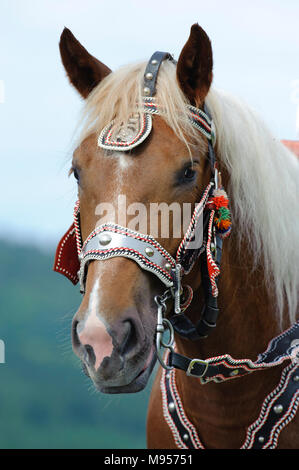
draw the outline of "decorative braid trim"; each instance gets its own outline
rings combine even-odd
[[[184,285],[183,288],[186,288],[188,292],[187,296],[185,296],[186,298],[185,303],[184,301],[181,305],[181,312],[184,312],[190,305],[193,299],[193,289],[188,285]]]
[[[98,138],[98,144],[100,147],[112,150],[129,150],[139,145],[147,138],[151,131],[152,127],[152,114],[156,114],[163,115],[163,111],[160,105],[155,102],[155,98],[151,97],[143,97],[143,109],[139,111],[141,122],[140,128],[135,136],[130,141],[112,140],[112,137],[114,129],[115,120],[111,121],[101,132]],[[187,108],[189,112],[189,119],[192,125],[202,133],[206,138],[214,143],[215,141],[215,128],[211,119],[207,116],[205,112],[195,107],[188,105]]]
[[[188,429],[189,433],[193,446],[197,449],[203,449],[204,447],[200,440],[195,427],[189,420],[186,415],[177,389],[175,378],[176,373],[174,368],[170,373],[170,378],[169,383],[173,398],[174,397],[177,408],[179,418],[181,423]]]
[[[273,449],[277,447],[280,433],[290,422],[297,414],[299,403],[299,386],[289,401],[287,409],[283,411],[282,416],[275,423],[275,416],[270,416],[271,412],[275,414],[273,410],[275,406],[286,391],[288,386],[299,368],[298,364],[291,363],[283,370],[280,381],[276,388],[266,397],[262,405],[258,419],[248,427],[244,443],[240,449],[265,448]],[[163,415],[172,433],[175,443],[178,448],[199,449],[205,449],[194,426],[189,420],[185,414],[181,399],[178,392],[175,379],[175,369],[167,371],[163,368],[160,384],[162,399],[162,403]],[[266,427],[272,419],[273,426],[267,436]],[[169,410],[169,403],[173,403],[173,407],[172,411]],[[258,438],[262,436],[261,432],[264,432],[262,443]],[[168,361],[169,351],[166,355],[166,364]]]
[[[211,253],[210,248],[212,235],[213,221],[215,213],[214,209],[213,211],[212,209],[210,216],[208,228],[208,237],[206,246],[207,260],[208,271],[211,283],[213,297],[218,297],[218,289],[216,281],[216,277],[220,274],[220,270],[218,266],[214,260]]]
[[[168,260],[172,267],[175,267],[175,262],[173,258],[169,254],[154,238],[149,235],[141,234],[132,230],[113,223],[106,223],[96,228],[88,237],[85,241],[82,248],[83,252],[87,243],[94,237],[100,233],[104,231],[110,231],[131,237],[148,243],[155,247],[164,257]]]
[[[163,368],[160,384],[162,399],[162,405],[163,415],[172,433],[174,441],[177,447],[181,449],[187,449],[191,448],[200,449],[204,448],[198,436],[196,429],[186,416],[184,410],[176,385],[175,378],[175,370],[167,371]],[[168,406],[170,402],[167,395],[167,387],[171,396],[171,401],[175,407],[171,413]],[[183,436],[179,430],[175,421],[178,419],[184,432]],[[169,352],[167,352],[165,357],[166,363],[168,360]],[[188,439],[183,439],[185,435]]]
[[[279,335],[271,340],[268,345],[266,351],[259,355],[257,361],[254,362],[249,359],[234,359],[228,354],[213,357],[205,360],[209,365],[223,367],[222,371],[213,375],[208,375],[208,372],[205,376],[198,379],[203,384],[213,381],[218,382],[234,379],[256,370],[262,370],[279,365],[288,360],[294,361],[294,351],[297,351],[297,346],[293,345],[292,336],[299,329],[299,322],[297,322]],[[291,335],[291,339],[289,341],[289,347],[285,349],[283,353],[277,353],[276,349],[280,350],[279,342],[283,342],[285,337]],[[226,369],[235,369],[236,374],[228,375],[223,375],[226,373]],[[273,353],[272,358],[270,353]]]
[[[90,250],[85,253],[81,264],[79,277],[81,286],[81,292],[84,292],[84,288],[86,272],[85,269],[88,265],[89,261],[96,259],[105,260],[113,257],[122,256],[127,258],[132,259],[142,266],[145,269],[155,274],[167,287],[171,287],[173,285],[173,281],[170,274],[159,266],[154,263],[150,261],[142,255],[137,251],[131,248],[113,248],[108,250]]]
[[[295,416],[297,412],[299,403],[299,390],[297,390],[288,408],[287,412],[281,419],[274,427],[271,433],[269,445],[264,446],[263,448],[268,448],[273,449],[277,447],[279,435],[283,428],[287,426],[289,423]]]
[[[234,379],[251,372],[261,370],[267,369],[281,364],[287,360],[291,360],[293,358],[291,354],[279,356],[275,361],[267,363],[264,362],[262,363],[253,362],[249,359],[239,359],[235,360],[228,354],[208,359],[206,361],[210,365],[220,366],[222,365],[226,368],[235,370],[238,369],[238,374],[234,375],[228,377],[220,373],[210,377],[199,378],[198,380],[203,384],[207,383],[211,381],[220,382]]]
[[[189,112],[189,118],[193,126],[199,130],[206,138],[214,143],[216,138],[215,128],[212,121],[205,112],[197,108],[187,104],[187,108]],[[146,113],[155,114],[159,114],[163,115],[163,111],[160,105],[156,102],[154,97],[143,97],[143,108]]]
[[[98,255],[102,259],[106,259],[112,257],[112,255],[116,256],[118,254],[124,254],[127,252],[132,254],[132,256],[141,259],[145,264],[150,266],[154,268],[172,282],[172,279],[170,274],[165,270],[158,265],[149,260],[138,251],[133,249],[134,248],[123,247],[125,248],[120,247],[118,248],[114,248],[103,250],[91,250],[87,251],[84,255],[84,260],[88,255],[95,254],[93,255]]]
[[[259,354],[258,359],[256,362],[257,364],[259,363],[263,363],[265,357],[269,355],[276,347],[278,342],[286,336],[293,332],[292,331],[297,329],[298,327],[298,322],[297,322],[292,325],[289,328],[273,339],[269,341],[267,348],[263,353]],[[289,358],[292,358],[291,354],[289,354]],[[276,361],[273,361],[273,365],[274,363]]]
[[[146,113],[155,114],[160,114],[160,112],[158,108],[158,105],[154,102],[154,98],[152,97],[143,97],[144,103],[143,101],[143,106]]]
[[[196,206],[193,213],[190,223],[185,235],[180,244],[177,251],[176,258],[177,264],[181,261],[184,254],[188,248],[192,238],[194,230],[197,224],[198,220],[201,215],[203,211],[209,195],[210,190],[212,186],[210,182],[205,190],[200,201]]]
[[[245,441],[241,449],[247,449],[252,448],[255,443],[257,432],[261,430],[269,417],[270,413],[281,395],[283,394],[287,387],[294,371],[298,368],[298,364],[289,364],[283,371],[279,384],[266,398],[263,403],[259,417],[248,429]],[[293,419],[296,414],[299,402],[299,388],[295,393],[288,407],[287,411],[283,413],[280,420],[274,425],[267,441],[263,444],[262,448],[269,448],[273,449],[277,446],[279,434],[284,427]]]
[[[161,391],[162,397],[162,406],[163,414],[164,418],[170,429],[173,436],[174,441],[177,448],[182,449],[188,449],[189,447],[183,442],[176,426],[169,411],[168,404],[167,394],[165,384],[166,369],[163,369],[160,384]]]
[[[112,150],[128,150],[133,148],[139,145],[147,138],[151,131],[152,127],[152,119],[150,115],[146,114],[141,114],[141,127],[135,137],[130,141],[112,141],[111,138],[115,121],[114,120],[103,129],[100,134],[98,140],[98,144],[100,147]]]
[[[75,204],[74,211],[74,222],[76,237],[76,241],[78,257],[81,253],[82,246],[81,233],[79,223],[80,203],[80,202],[78,199]]]

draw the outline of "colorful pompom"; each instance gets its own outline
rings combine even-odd
[[[222,189],[218,189],[214,191],[214,192],[212,197],[208,200],[206,207],[211,210],[215,210],[214,225],[215,223],[216,228],[219,233],[223,238],[227,236],[230,232],[231,228],[231,216],[230,211],[228,207],[229,205],[229,201],[226,192]]]

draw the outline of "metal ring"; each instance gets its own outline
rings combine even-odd
[[[160,364],[164,369],[168,370],[172,370],[173,368],[173,366],[168,366],[164,361],[163,354],[158,346],[158,344],[156,344],[156,352],[158,360]],[[168,348],[171,352],[173,351],[173,347]]]
[[[173,347],[174,339],[174,330],[172,325],[168,319],[164,318],[163,317],[162,324],[166,325],[166,329],[164,332],[168,329],[170,333],[170,337],[169,341],[165,343],[163,340],[163,333],[160,342],[161,346],[165,348],[171,349]]]
[[[156,295],[154,298],[155,301],[158,307],[162,307],[163,311],[167,310],[166,309],[166,305],[164,300],[162,296]]]

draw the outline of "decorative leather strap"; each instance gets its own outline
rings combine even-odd
[[[174,329],[180,336],[193,341],[207,337],[212,330],[216,327],[216,324],[219,313],[217,296],[213,295],[213,288],[208,270],[207,259],[208,257],[205,251],[202,256],[201,265],[201,275],[205,296],[205,302],[202,313],[198,322],[195,325],[185,314],[174,315],[169,319]],[[215,263],[220,270],[220,266],[222,253],[222,245],[223,241],[220,235],[216,232],[215,241]],[[210,219],[210,214],[207,210],[204,215],[203,231],[205,233]],[[208,233],[208,239],[204,241],[203,246],[205,250],[210,249],[211,234]],[[182,266],[186,265],[185,257],[192,255],[192,249],[190,254],[186,252],[181,262]],[[214,290],[217,289],[217,285],[219,280],[219,275],[214,280]],[[198,258],[202,251],[193,255],[195,261]]]
[[[213,188],[213,183],[210,183],[203,192],[199,203],[197,203],[192,215],[191,221],[185,234],[178,248],[176,256],[176,262],[182,265],[184,269],[184,274],[189,274],[198,258],[204,249],[203,244],[203,234],[205,230],[205,225],[207,224],[207,220],[204,221],[204,210],[209,197]]]
[[[262,405],[259,416],[256,421],[248,427],[244,444],[242,445],[241,449],[273,449],[277,447],[280,433],[296,415],[299,403],[299,363],[291,363],[283,370],[279,384],[276,387],[265,399]],[[177,389],[175,375],[175,369],[168,371],[163,369],[160,384],[162,395],[162,402],[163,414],[173,436],[174,441],[177,447],[183,449],[204,449],[204,446],[198,434],[198,431],[190,421],[184,410],[183,404]]]
[[[174,61],[172,55],[166,52],[156,51],[151,57],[146,67],[144,75],[144,85],[143,92],[145,96],[151,97],[155,95],[156,91],[156,84],[159,70],[161,65],[164,60],[169,60]]]
[[[162,394],[162,402],[163,416],[171,431],[177,448],[184,449],[205,449],[198,435],[196,428],[189,420],[185,413],[183,405],[180,396],[176,387],[175,375],[175,371],[167,371],[163,368],[160,385]]]
[[[191,359],[174,351],[168,356],[169,366],[185,371],[187,375],[198,378],[203,385],[211,381],[220,382],[242,376],[257,370],[266,369],[281,364],[287,360],[295,361],[299,362],[299,320],[290,327],[290,328],[271,340],[266,351],[259,355],[257,361],[254,362],[249,359],[234,359],[228,354],[223,355],[210,358],[204,360],[195,358]]]
[[[277,447],[279,435],[282,431],[296,415],[299,403],[299,363],[291,363],[283,370],[279,384],[266,398],[263,403],[260,414],[257,420],[248,428],[245,441],[241,449],[273,449]]]
[[[149,235],[142,234],[113,223],[107,223],[99,226],[91,233],[84,243],[80,255],[81,259],[80,276],[81,293],[85,290],[85,281],[88,264],[93,259],[105,260],[114,257],[122,256],[134,260],[141,268],[154,274],[168,287],[172,287],[174,283],[173,272],[175,268],[175,261],[171,256],[154,238]]]

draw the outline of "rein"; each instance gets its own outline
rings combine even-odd
[[[206,106],[202,110],[189,105],[187,109],[190,122],[208,139],[208,155],[211,171],[211,179],[194,210],[189,226],[174,257],[170,254],[152,237],[111,222],[100,225],[82,242],[80,226],[80,207],[77,201],[74,212],[74,222],[57,247],[54,270],[65,275],[75,284],[80,281],[80,292],[84,294],[88,266],[91,260],[104,260],[120,256],[134,260],[143,269],[158,277],[166,289],[163,295],[155,297],[157,308],[156,347],[157,357],[164,370],[161,381],[164,415],[173,433],[175,441],[179,447],[197,448],[203,447],[194,428],[187,423],[174,380],[174,369],[184,370],[188,376],[197,377],[202,385],[212,381],[218,383],[281,364],[288,359],[294,364],[284,369],[280,384],[265,400],[259,418],[247,436],[246,446],[271,446],[276,443],[280,430],[295,416],[299,402],[299,360],[297,356],[299,348],[299,322],[272,340],[264,353],[254,362],[248,359],[234,359],[228,354],[207,359],[189,358],[178,353],[175,348],[174,333],[192,341],[204,338],[215,328],[219,312],[217,301],[223,239],[229,235],[231,226],[227,195],[221,186],[214,149],[216,134],[213,122]],[[120,151],[127,151],[141,144],[150,134],[152,127],[152,114],[164,114],[155,99],[157,76],[163,60],[173,60],[169,53],[157,52],[150,59],[145,70],[143,88],[143,110],[130,118],[132,126],[131,130],[118,125],[113,121],[106,126],[99,135],[98,144],[101,148]],[[192,301],[192,289],[188,286],[182,286],[184,276],[190,272],[200,257],[205,302],[199,322],[195,325],[184,313]],[[167,303],[170,299],[174,304],[174,314],[166,319]],[[256,428],[266,428],[264,435],[257,433]],[[165,341],[165,333],[169,333],[169,339]]]

